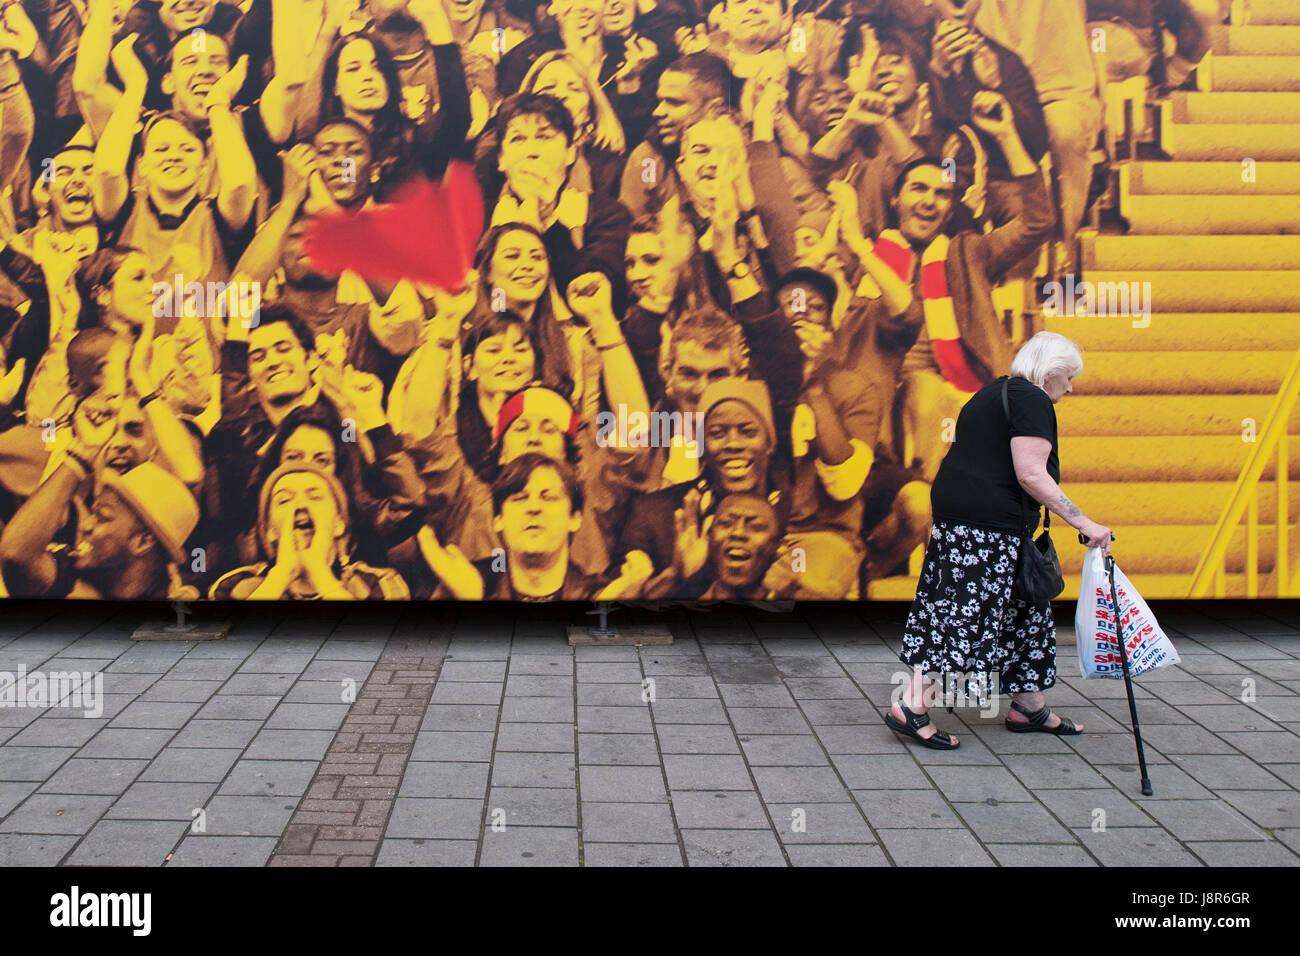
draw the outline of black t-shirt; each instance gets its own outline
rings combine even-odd
[[[977,391],[961,410],[956,423],[955,439],[941,465],[932,488],[931,503],[935,519],[1001,530],[1020,532],[1038,521],[1039,506],[1023,492],[1015,475],[1009,439],[1019,436],[1048,438],[1053,445],[1046,466],[1051,479],[1060,481],[1056,414],[1047,392],[1022,378],[1010,378],[1008,392],[1011,417],[1009,422],[1001,403],[1003,376]]]

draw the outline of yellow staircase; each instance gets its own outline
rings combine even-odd
[[[1149,325],[1130,317],[1049,317],[1046,327],[1069,336],[1085,349],[1085,370],[1071,395],[1058,406],[1063,485],[1086,513],[1116,530],[1115,558],[1146,598],[1185,598],[1265,426],[1300,343],[1300,0],[1255,0],[1233,4],[1232,25],[1216,30],[1212,50],[1198,69],[1198,91],[1176,93],[1160,105],[1160,144],[1172,161],[1128,163],[1120,171],[1119,212],[1131,225],[1127,236],[1084,236],[1082,252],[1084,279],[1096,283],[1149,283],[1152,313]],[[1252,523],[1225,527],[1213,595],[1277,594],[1278,499],[1275,454],[1266,460],[1253,490]],[[1057,537],[1067,580],[1066,598],[1075,597],[1083,548]],[[1281,443],[1291,473],[1300,475],[1300,441]],[[1300,410],[1285,402],[1286,434],[1300,434]],[[1288,552],[1297,536],[1293,530],[1282,540]]]
[[[1160,144],[1171,160],[1126,162],[1119,169],[1118,207],[1130,226],[1127,235],[1080,234],[1083,280],[1099,283],[1149,283],[1151,319],[1063,315],[1046,319],[1046,327],[1074,339],[1085,351],[1085,371],[1058,409],[1063,486],[1085,513],[1116,531],[1115,559],[1147,598],[1184,598],[1196,592],[1213,596],[1300,594],[1300,528],[1292,527],[1297,509],[1274,481],[1280,454],[1289,474],[1300,475],[1300,435],[1297,396],[1277,394],[1288,374],[1300,370],[1300,152],[1300,0],[1235,0],[1228,25],[1216,31],[1211,52],[1197,69],[1197,91],[1176,92],[1158,106]],[[1068,527],[1054,535],[1068,583],[1062,599],[1075,599],[1084,551]],[[913,597],[921,553],[911,561],[913,574],[870,583],[871,599],[907,600]],[[1113,89],[1112,120],[1123,115],[1128,89]],[[1275,404],[1285,420],[1261,447]],[[1278,509],[1286,515],[1278,538]]]

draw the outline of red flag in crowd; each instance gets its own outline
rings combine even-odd
[[[305,239],[305,252],[315,265],[330,274],[348,270],[369,278],[383,280],[409,279],[448,289],[459,288],[473,261],[475,245],[483,227],[484,203],[471,166],[462,162],[451,162],[440,184],[419,178],[399,190],[392,202],[355,212],[338,212],[313,217]]]

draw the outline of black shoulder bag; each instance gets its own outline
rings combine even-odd
[[[1012,597],[1031,604],[1040,609],[1048,607],[1051,601],[1064,590],[1065,584],[1056,550],[1049,534],[1050,520],[1050,509],[1044,508],[1043,533],[1035,540],[1033,536],[1033,529],[1026,526],[1022,541],[1019,559],[1012,590]],[[1005,378],[1001,388],[1001,398],[1004,411],[1010,424],[1011,416],[1008,396],[1009,378]],[[1022,488],[1022,521],[1025,513],[1024,500],[1029,498]]]

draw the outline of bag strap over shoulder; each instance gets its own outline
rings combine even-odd
[[[1010,375],[1003,378],[1000,392],[1003,409],[1009,424],[1011,421],[1011,414],[1009,400],[1009,387]],[[1050,509],[1043,507],[1043,527],[1046,532],[1050,527]],[[1028,499],[1032,500],[1028,494],[1021,488],[1022,499]],[[1024,509],[1022,500],[1022,517]]]

